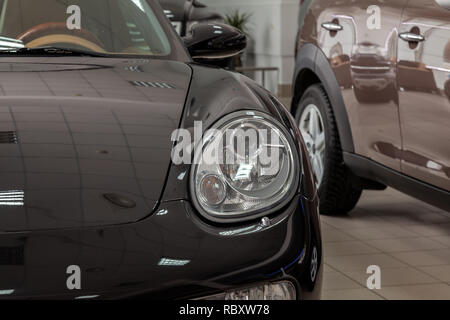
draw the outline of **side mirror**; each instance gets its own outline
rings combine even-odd
[[[189,52],[194,60],[217,60],[229,58],[239,54],[247,47],[247,36],[239,30],[229,25],[217,23],[198,23],[192,27],[192,31],[190,35],[183,38],[183,40]]]

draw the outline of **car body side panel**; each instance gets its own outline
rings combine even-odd
[[[297,42],[297,50],[296,63],[293,82],[293,99],[291,111],[294,115],[302,94],[306,90],[305,83],[305,77],[309,76],[309,71],[316,75],[324,86],[331,101],[333,101],[332,105],[336,119],[339,131],[341,143],[343,150],[352,153],[354,152],[354,144],[348,116],[337,79],[335,74],[322,50],[318,47],[319,43],[320,34],[323,30],[319,27],[325,20],[320,13],[328,7],[329,0],[322,0],[318,1],[304,1],[301,7],[299,24],[301,28]]]
[[[398,99],[395,74],[396,68],[396,55],[397,29],[406,0],[391,1],[388,6],[381,6],[381,29],[369,30],[368,24],[371,14],[366,8],[374,4],[370,1],[342,1],[338,4],[325,0],[311,2],[310,7],[304,2],[301,10],[308,10],[300,37],[299,45],[300,49],[306,43],[313,43],[322,51],[333,71],[337,84],[337,88],[327,88],[328,94],[334,90],[342,92],[340,100],[338,93],[329,98],[333,103],[339,105],[341,99],[346,110],[354,148],[353,150],[348,146],[347,139],[343,139],[342,129],[344,121],[336,110],[335,111],[344,151],[356,153],[374,160],[397,171],[401,171],[399,152],[402,146],[398,110]],[[321,27],[324,22],[336,22],[342,26],[344,30],[337,32],[330,32]],[[316,75],[321,72],[327,63],[316,64]],[[329,81],[330,75],[320,78],[325,78],[325,85]],[[318,53],[317,62],[322,57]]]
[[[321,287],[320,276],[321,272],[322,248],[318,210],[318,202],[308,165],[304,145],[298,137],[304,168],[302,179],[305,183],[299,188],[298,193],[286,207],[269,217],[271,223],[269,227],[262,227],[259,219],[231,225],[212,223],[201,217],[189,200],[188,185],[190,165],[172,165],[163,197],[153,215],[134,223],[112,226],[104,226],[21,233],[0,234],[0,246],[9,257],[0,264],[0,284],[10,292],[4,299],[31,298],[47,299],[54,298],[70,299],[89,296],[103,299],[140,297],[154,299],[173,299],[205,296],[232,289],[268,281],[276,281],[288,277],[297,284],[301,298],[318,298]],[[203,121],[205,130],[223,115],[233,111],[251,109],[269,113],[297,135],[293,122],[286,109],[275,101],[268,92],[241,75],[215,69],[192,65],[193,80],[181,127],[191,129],[194,120]],[[80,266],[83,286],[80,290],[68,290],[66,283],[68,276],[67,267],[73,265]],[[308,282],[311,250],[314,244],[319,252],[318,276],[315,283]],[[306,198],[308,193],[312,195],[311,199]]]
[[[327,93],[329,98],[333,103],[332,105],[338,128],[342,149],[347,152],[354,153],[354,148],[353,139],[347,112],[337,80],[333,71],[329,64],[328,60],[321,50],[311,43],[307,43],[301,47],[297,56],[296,69],[294,76],[294,93],[293,104],[291,109],[294,116],[302,94],[307,87],[302,81],[303,77],[308,77],[310,72],[314,73],[323,85]]]
[[[316,209],[318,199],[310,168],[309,161],[305,146],[294,121],[286,108],[280,104],[276,98],[266,90],[240,74],[217,69],[212,72],[210,68],[192,63],[193,75],[190,94],[188,98],[181,128],[188,130],[193,138],[195,121],[201,122],[204,131],[210,128],[217,120],[226,115],[237,111],[248,110],[257,110],[271,115],[287,127],[292,134],[296,136],[298,143],[298,150],[300,154],[302,168],[301,183],[298,192],[304,199],[313,203]],[[164,195],[162,199],[163,203],[182,199],[189,200],[191,196],[189,184],[191,165],[187,164],[176,165],[172,163]],[[321,260],[322,254],[321,232],[318,212],[313,210],[304,215],[308,226],[305,240],[306,254],[309,256],[312,242],[316,244]]]
[[[2,295],[2,299],[71,299],[89,296],[104,299],[144,296],[153,299],[173,299],[196,295],[203,296],[255,282],[281,278],[282,274],[276,271],[298,258],[304,246],[304,218],[298,196],[288,208],[275,219],[271,227],[263,230],[258,229],[259,221],[238,227],[212,227],[197,219],[193,208],[187,201],[177,201],[161,204],[158,214],[137,223],[119,226],[94,228],[59,230],[26,233],[0,234],[0,246],[4,256],[0,265],[0,281],[2,289],[9,294]],[[68,266],[79,266],[81,273],[81,290],[70,290],[66,284],[70,274],[66,273]],[[304,264],[294,264],[287,272],[303,273]],[[305,207],[311,206],[304,202]]]
[[[399,63],[400,111],[404,144],[404,151],[402,155],[404,173],[415,178],[450,192],[450,10],[441,7],[433,0],[411,0],[404,14],[400,32],[409,32],[414,28],[418,28],[417,32],[425,37],[425,41],[417,45],[412,45],[404,41],[399,41]]]
[[[112,158],[110,138],[115,134],[106,128],[112,112],[121,119],[119,135],[133,137],[127,147],[140,149],[130,153],[133,164],[144,163],[145,167],[138,176],[151,177],[157,175],[159,179],[150,181],[143,190],[143,198],[151,200],[152,214],[150,210],[139,210],[136,216],[125,216],[126,212],[115,212],[113,224],[108,210],[103,223],[69,220],[69,224],[63,224],[64,218],[59,215],[65,208],[51,207],[56,203],[73,207],[49,189],[48,197],[35,197],[38,201],[43,199],[49,202],[42,215],[52,216],[52,222],[35,228],[13,227],[0,231],[0,281],[2,299],[62,299],[95,298],[105,299],[141,297],[156,299],[170,299],[200,297],[246,286],[286,279],[296,284],[300,298],[309,296],[318,297],[321,283],[309,283],[312,246],[316,245],[319,252],[318,276],[320,280],[322,254],[318,202],[308,163],[306,152],[299,133],[287,111],[275,98],[248,78],[222,70],[166,61],[149,59],[129,62],[121,59],[103,60],[104,65],[93,68],[94,59],[83,58],[84,63],[88,60],[89,77],[76,77],[78,71],[67,70],[67,66],[57,71],[42,70],[42,61],[33,65],[34,70],[16,77],[3,71],[6,84],[12,79],[21,84],[36,80],[37,75],[51,78],[54,88],[61,84],[71,88],[58,94],[48,84],[40,86],[44,93],[27,91],[28,86],[20,86],[25,92],[7,94],[4,86],[0,109],[12,130],[16,129],[11,110],[17,107],[29,117],[26,126],[32,128],[28,138],[42,142],[38,130],[46,126],[35,126],[35,119],[40,118],[48,121],[46,111],[49,106],[63,110],[77,119],[77,126],[89,131],[83,140],[92,145],[101,134],[106,142],[98,142],[88,156]],[[219,225],[202,219],[186,196],[188,171],[182,171],[183,175],[172,175],[174,167],[170,165],[171,134],[182,123],[183,127],[189,127],[194,119],[203,121],[206,128],[228,112],[245,109],[256,110],[269,113],[283,124],[297,139],[303,167],[302,184],[288,204],[269,217],[270,225],[262,224],[260,219],[237,224]],[[108,188],[126,188],[109,160],[97,162],[92,171],[105,170],[103,184]],[[58,131],[44,134],[46,138],[69,139],[73,132],[63,126],[67,132],[64,136]],[[79,270],[81,286],[75,290],[70,287],[72,270]],[[73,84],[90,85],[88,94],[79,94],[79,87]],[[56,183],[50,179],[35,179],[36,186]],[[57,190],[67,187],[62,178],[53,188]],[[76,172],[77,182],[84,182],[83,172]],[[173,188],[176,184],[184,188],[184,194]],[[20,143],[24,142],[22,131],[17,130]],[[52,166],[44,161],[39,163],[47,170]],[[6,176],[11,170],[2,168],[1,174]],[[9,179],[0,181],[12,189]],[[96,201],[107,201],[97,193]],[[6,158],[9,152],[4,147],[2,156]],[[28,185],[23,187],[27,200]],[[151,145],[163,141],[162,147]],[[11,93],[16,85],[9,83]],[[4,162],[11,163],[18,159],[8,159]],[[116,178],[113,184],[107,180],[112,177]],[[72,190],[80,190],[80,185],[75,185]],[[98,213],[97,207],[92,206],[92,212]],[[61,122],[65,121],[63,116],[57,118]]]

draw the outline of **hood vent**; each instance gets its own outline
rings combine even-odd
[[[130,67],[126,67],[125,70],[133,72],[143,72],[140,68],[139,66],[128,66]]]
[[[149,87],[165,89],[173,89],[177,88],[173,85],[165,82],[156,82],[138,81],[130,81],[131,84],[135,86],[142,87]]]
[[[18,139],[17,134],[15,131],[0,131],[0,144],[16,144],[18,143]]]
[[[0,191],[0,208],[4,206],[24,206],[25,191],[21,190],[9,190],[7,191]]]

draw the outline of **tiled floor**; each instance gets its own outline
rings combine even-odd
[[[365,191],[356,209],[344,217],[332,217],[322,216],[322,227],[325,261],[323,299],[446,299],[450,300],[450,214],[409,197],[392,189],[381,192]],[[381,269],[381,290],[369,290],[366,285],[369,275],[366,271],[369,265],[378,265]]]
[[[391,189],[382,192],[372,191],[365,191],[358,205],[349,215],[342,217],[330,217],[322,216],[322,230],[325,256],[323,298],[332,300],[427,299],[450,300],[450,214]],[[368,290],[366,283],[370,275],[366,273],[367,267],[375,264],[381,268],[381,290]],[[279,99],[290,109],[290,97]]]

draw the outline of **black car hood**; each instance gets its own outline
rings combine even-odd
[[[171,133],[179,127],[192,72],[191,68],[183,63],[159,60],[139,60],[69,57],[17,58],[1,57],[0,65],[0,232],[28,231],[113,225],[137,221],[151,214],[161,197],[170,163],[171,147]]]

